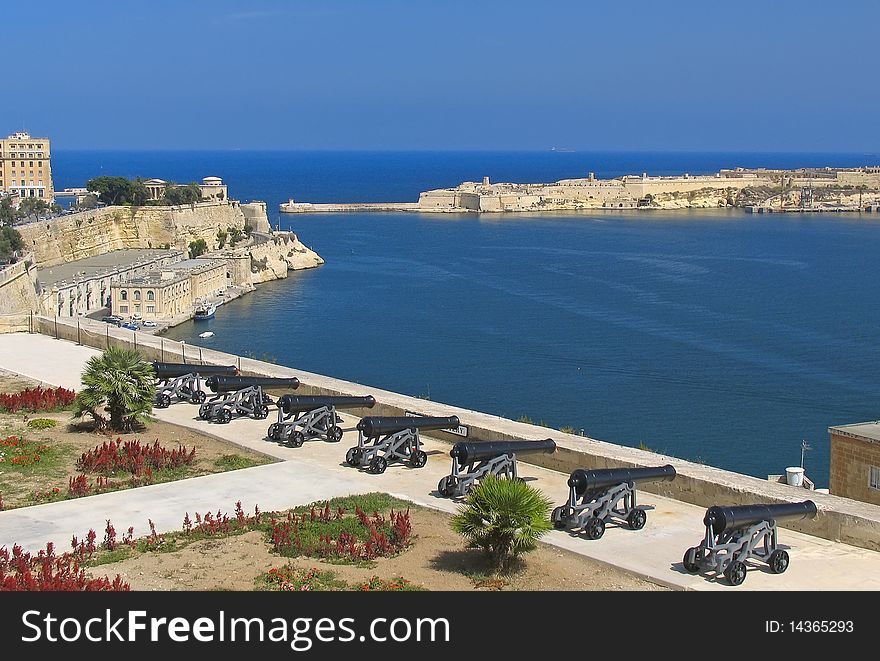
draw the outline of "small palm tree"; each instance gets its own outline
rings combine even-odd
[[[99,429],[110,428],[117,431],[129,431],[144,414],[151,411],[155,394],[155,374],[151,364],[144,360],[140,353],[135,350],[111,347],[100,356],[93,356],[87,363],[82,376],[83,389],[77,394],[74,404],[74,417],[81,417],[87,413],[93,417]]]
[[[466,502],[452,519],[452,528],[466,539],[470,548],[482,548],[487,555],[493,569],[498,570],[506,568],[514,557],[533,550],[537,547],[537,540],[552,527],[548,517],[551,503],[543,494],[518,479],[506,479],[489,476],[469,492]]]

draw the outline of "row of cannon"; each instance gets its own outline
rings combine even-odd
[[[324,396],[284,394],[274,402],[264,388],[295,390],[300,386],[297,378],[241,377],[234,367],[153,363],[157,378],[156,407],[168,407],[174,399],[200,405],[200,418],[226,424],[236,415],[267,419],[270,406],[277,406],[277,420],[268,426],[267,437],[289,447],[300,447],[309,439],[340,442],[343,436],[338,410],[373,408],[376,402],[373,396]],[[686,550],[682,564],[689,573],[712,572],[736,586],[745,581],[749,559],[764,562],[774,574],[787,570],[790,556],[778,543],[777,521],[816,517],[817,506],[810,500],[794,503],[709,507],[704,518],[705,534],[701,543]],[[608,522],[639,530],[646,526],[647,509],[636,502],[638,484],[675,480],[677,471],[671,464],[653,467],[574,470],[568,478],[569,500],[552,510],[551,521],[555,529],[568,530],[596,541],[603,536]],[[419,469],[429,460],[421,445],[420,431],[457,429],[461,424],[458,417],[398,416],[365,416],[357,423],[358,444],[346,450],[345,463],[380,475],[391,463],[400,462]],[[539,440],[496,440],[455,443],[450,452],[452,470],[438,483],[437,492],[444,497],[462,497],[487,476],[519,480],[516,456],[531,453],[552,453],[557,449],[554,439]],[[202,384],[213,393],[209,400]]]

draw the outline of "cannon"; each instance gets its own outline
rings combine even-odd
[[[368,416],[361,419],[357,426],[359,434],[357,446],[349,449],[346,454],[345,461],[349,466],[366,466],[370,472],[382,474],[391,461],[406,461],[414,468],[423,467],[427,462],[427,454],[421,450],[419,435],[420,430],[454,429],[461,425],[458,416],[440,417],[412,416],[398,417]]]
[[[465,496],[476,483],[489,475],[511,479],[518,479],[517,470],[517,454],[536,452],[553,453],[557,447],[555,441],[549,438],[542,440],[460,442],[455,444],[449,453],[452,458],[452,469],[450,474],[442,478],[438,485],[438,492],[445,497]]]
[[[657,467],[577,470],[571,473],[567,483],[570,489],[568,502],[552,510],[551,521],[556,529],[580,529],[589,539],[596,540],[603,536],[608,522],[615,519],[626,522],[630,529],[639,530],[645,526],[647,518],[646,510],[636,504],[636,484],[645,482],[672,481],[677,473],[671,464]]]
[[[237,368],[233,366],[199,365],[171,363],[153,362],[152,366],[156,375],[157,383],[157,389],[155,399],[155,406],[159,408],[167,408],[172,402],[172,397],[182,401],[186,400],[194,404],[202,404],[206,399],[206,394],[202,389],[202,382],[204,378],[213,375],[237,375]]]
[[[718,575],[723,575],[731,585],[739,585],[745,580],[747,571],[746,560],[757,559],[767,564],[771,572],[781,575],[788,567],[790,558],[786,551],[778,547],[777,521],[815,518],[818,509],[812,500],[800,502],[776,504],[762,504],[724,507],[716,506],[708,508],[704,517],[705,537],[699,546],[688,549],[684,555],[683,566],[690,573],[714,571]]]
[[[321,438],[330,442],[339,442],[342,438],[343,432],[337,423],[342,422],[335,410],[351,408],[372,408],[375,404],[375,399],[371,396],[358,397],[350,396],[304,396],[287,394],[278,399],[278,420],[269,426],[267,435],[271,439],[292,447],[301,447],[306,439]]]
[[[264,388],[281,388],[296,389],[299,385],[299,380],[294,378],[248,377],[215,375],[207,378],[204,383],[216,394],[200,406],[199,415],[202,419],[226,423],[230,422],[234,414],[251,416],[257,419],[266,419],[269,414],[269,408],[273,403],[272,398],[264,392]]]

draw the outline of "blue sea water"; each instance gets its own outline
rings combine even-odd
[[[586,175],[701,173],[734,166],[861,165],[880,161],[872,154],[434,153],[254,152],[57,152],[52,156],[56,188],[82,185],[93,175],[116,174],[190,181],[210,174],[224,177],[234,198],[267,200],[273,225],[295,231],[328,262],[318,269],[299,272],[219,308],[215,319],[172,328],[170,337],[379,387],[514,418],[525,416],[555,427],[570,426],[596,438],[658,451],[761,477],[799,464],[802,439],[813,447],[806,455],[807,474],[821,487],[828,485],[828,426],[880,418],[876,373],[880,319],[880,215],[821,214],[751,215],[729,210],[574,214],[460,215],[377,214],[279,215],[278,204],[292,197],[302,201],[415,201],[420,190],[472,180],[545,181]],[[200,340],[196,335],[209,327],[215,337]]]

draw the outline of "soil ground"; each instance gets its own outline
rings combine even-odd
[[[350,583],[366,583],[374,574],[386,580],[400,575],[414,584],[433,591],[459,591],[496,589],[526,591],[610,591],[663,590],[667,589],[621,570],[573,553],[541,543],[537,551],[527,555],[517,571],[498,579],[488,577],[484,560],[479,551],[465,549],[461,538],[449,526],[449,514],[415,507],[411,511],[415,543],[398,557],[378,559],[371,568],[327,563],[315,558],[283,558],[271,552],[271,545],[262,532],[248,532],[240,536],[196,542],[179,551],[162,553],[146,553],[119,562],[98,566],[90,571],[96,576],[120,574],[134,590],[147,591],[204,590],[254,590],[256,576],[287,563],[302,569],[316,568],[332,571],[341,579]]]
[[[77,475],[76,462],[82,453],[91,450],[107,441],[119,438],[151,443],[157,440],[166,448],[175,448],[179,445],[196,448],[195,460],[188,470],[180,471],[180,479],[224,471],[233,468],[269,463],[275,460],[266,456],[186,428],[150,419],[142,430],[121,434],[107,434],[95,432],[88,423],[80,423],[67,411],[50,413],[36,412],[0,413],[0,439],[14,434],[23,437],[30,442],[48,445],[52,449],[45,462],[28,470],[15,470],[0,463],[0,491],[4,509],[33,504],[35,490],[48,491],[56,486],[66,493],[69,477]],[[0,392],[17,392],[29,387],[35,387],[38,383],[7,372],[0,372]],[[41,430],[27,428],[27,421],[38,418],[47,418],[57,421],[57,427]],[[221,457],[233,455],[241,458],[215,464]],[[125,481],[125,476],[116,476],[115,481]],[[90,480],[98,476],[89,474]]]

